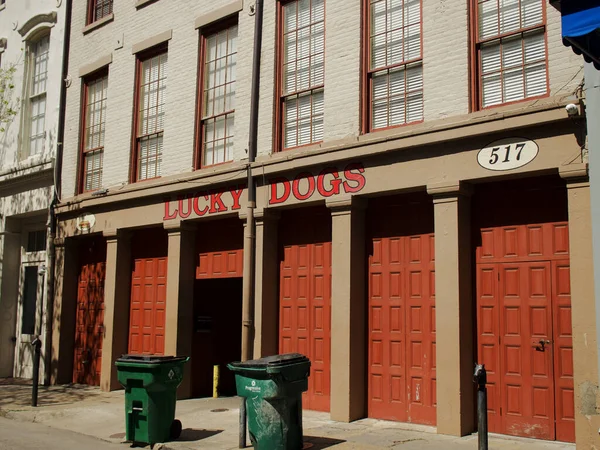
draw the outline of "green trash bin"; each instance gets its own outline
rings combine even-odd
[[[305,356],[297,353],[291,353],[242,362],[229,363],[228,368],[236,374],[236,386],[238,395],[245,398],[246,404],[248,427],[251,442],[255,450],[300,450],[303,446],[302,417],[302,393],[308,389],[308,379],[311,364],[309,359]]]
[[[125,402],[126,440],[137,443],[155,444],[178,438],[182,429],[181,421],[175,420],[176,398],[176,392],[183,379],[183,365],[188,361],[189,357],[124,355],[115,362],[117,369],[119,383],[125,388]]]

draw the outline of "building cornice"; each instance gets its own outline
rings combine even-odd
[[[558,102],[551,98],[523,104],[519,109],[501,108],[437,120],[380,133],[373,133],[304,148],[297,151],[287,151],[258,157],[256,162],[252,164],[254,175],[257,179],[321,164],[332,164],[358,158],[365,160],[375,156],[400,152],[426,145],[432,145],[469,138],[476,138],[494,133],[509,132],[529,127],[544,125],[569,120],[564,110],[568,101]],[[86,208],[102,207],[119,202],[138,201],[156,196],[162,197],[190,189],[212,187],[220,185],[245,182],[247,161],[243,160],[215,168],[202,169],[193,172],[165,177],[147,182],[112,187],[108,187],[108,194],[101,197],[93,197],[89,194],[65,199],[57,209],[57,214],[63,214]]]

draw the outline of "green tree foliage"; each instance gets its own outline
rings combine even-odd
[[[12,64],[5,68],[0,68],[0,133],[4,132],[6,128],[17,114],[18,110],[19,98],[13,98],[15,87],[13,80],[16,70],[16,64]]]

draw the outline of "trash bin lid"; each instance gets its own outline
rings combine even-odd
[[[244,367],[257,369],[269,367],[274,367],[310,361],[307,357],[298,353],[286,353],[288,354],[275,355],[253,360],[249,360],[244,362],[233,362],[229,365],[236,367],[244,368]]]
[[[165,363],[170,363],[179,361],[183,360],[187,360],[188,357],[182,356],[178,357],[174,356],[148,355],[127,354],[120,356],[122,357],[116,360],[119,362],[123,362],[148,364]]]

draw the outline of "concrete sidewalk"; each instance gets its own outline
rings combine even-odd
[[[42,423],[53,428],[66,429],[107,441],[117,443],[124,441],[123,391],[105,393],[96,388],[79,385],[40,387],[38,408],[31,407],[31,385],[13,380],[0,380],[0,416],[15,420]],[[305,411],[303,422],[306,446],[316,450],[324,449],[347,450],[414,449],[476,450],[477,446],[477,435],[458,438],[435,434],[435,428],[368,419],[364,419],[349,424],[329,421],[329,414]],[[233,450],[238,448],[238,428],[239,398],[181,400],[177,405],[177,418],[182,421],[184,431],[177,441],[167,443],[163,448],[178,450],[193,449]],[[575,445],[525,439],[491,436],[490,449],[541,450],[574,450]]]

